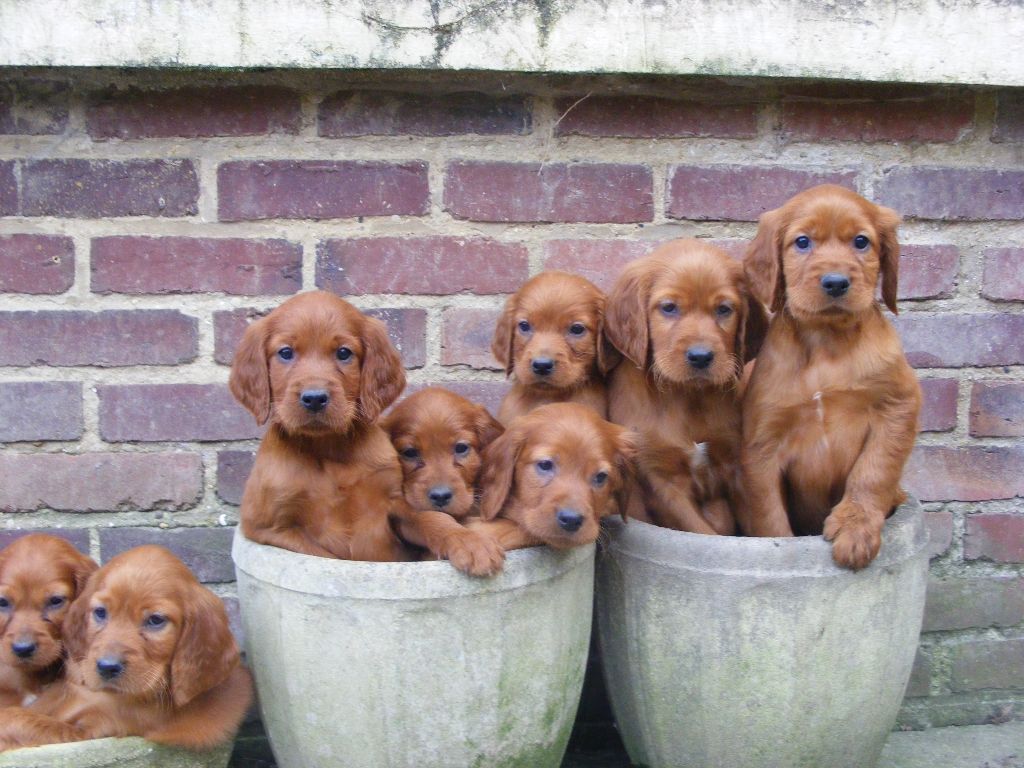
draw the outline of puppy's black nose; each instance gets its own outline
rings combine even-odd
[[[554,370],[555,364],[552,359],[544,357],[539,357],[531,359],[531,366],[534,373],[541,376],[547,376]]]
[[[35,653],[37,646],[33,641],[20,641],[18,642],[14,642],[11,647],[14,654],[19,658],[24,659],[28,659]]]
[[[704,347],[690,347],[686,353],[686,357],[689,364],[696,369],[704,369],[708,367],[714,359],[714,352]]]
[[[315,413],[323,410],[329,402],[329,396],[326,390],[304,390],[300,396],[300,401],[305,408],[310,411]]]
[[[116,678],[123,672],[124,666],[121,660],[113,657],[99,658],[96,663],[97,671],[100,677],[105,680],[111,680]]]
[[[575,532],[580,528],[583,522],[583,516],[575,510],[563,508],[556,511],[556,517],[559,527],[568,532]]]
[[[451,488],[446,486],[436,486],[428,491],[428,497],[432,505],[438,509],[442,509],[449,504],[453,497],[453,492]]]
[[[830,297],[837,298],[841,297],[846,294],[850,286],[850,281],[847,276],[837,273],[830,273],[823,276],[820,281],[823,289]]]

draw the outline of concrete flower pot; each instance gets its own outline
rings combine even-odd
[[[913,502],[900,507],[884,527],[882,552],[868,568],[855,573],[833,565],[830,545],[819,537],[780,539],[715,537],[672,531],[635,521],[611,523],[609,542],[598,559],[597,588],[599,639],[607,684],[617,723],[633,763],[652,768],[822,768],[869,768],[875,765],[896,717],[914,658],[923,615],[928,559],[920,504]]]
[[[0,753],[0,768],[226,768],[233,748],[230,743],[214,750],[199,752],[163,746],[135,737],[122,738],[107,738],[21,749]]]
[[[237,532],[233,548],[249,664],[255,675],[263,719],[280,768],[383,768],[552,767],[560,765],[579,702],[591,624],[594,546],[559,553],[544,547],[509,552],[504,573],[490,580],[463,576],[445,562],[367,563],[311,557],[252,543]]]

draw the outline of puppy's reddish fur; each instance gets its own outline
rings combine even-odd
[[[637,460],[637,480],[628,490],[627,514],[674,529],[709,534],[732,534],[736,526],[731,508],[742,504],[739,474],[739,453],[741,432],[740,385],[744,363],[756,355],[768,322],[762,305],[748,292],[742,266],[719,248],[693,240],[676,240],[629,264],[615,283],[608,300],[607,333],[626,359],[609,376],[610,420],[639,431],[642,446]],[[701,369],[688,362],[687,353],[696,349],[713,354],[711,362]]]
[[[564,272],[548,271],[533,277],[508,299],[497,324],[492,344],[492,352],[514,382],[499,409],[499,420],[507,425],[514,419],[543,404],[558,402],[577,402],[588,406],[603,418],[607,418],[607,394],[603,376],[618,362],[618,354],[604,337],[605,295],[585,278]],[[546,376],[538,375],[531,366],[536,358],[546,358],[554,363],[553,370]]]
[[[559,549],[587,544],[597,540],[600,518],[620,511],[619,496],[636,451],[635,436],[624,428],[607,422],[586,406],[578,403],[557,403],[541,406],[518,418],[485,450],[482,487],[481,520],[471,522],[475,529],[484,531],[498,539],[506,550],[543,544]],[[559,512],[571,512],[583,518],[577,530],[568,532],[559,523]]]
[[[904,357],[899,338],[874,299],[879,277],[883,302],[895,313],[898,278],[897,214],[838,186],[823,185],[798,194],[779,209],[764,214],[745,261],[749,279],[763,300],[771,303],[776,312],[747,390],[744,406],[743,469],[749,504],[740,519],[743,529],[751,535],[782,536],[823,533],[832,543],[835,562],[854,569],[866,566],[878,553],[883,520],[904,497],[898,482],[914,442],[921,397],[917,379]],[[845,296],[831,298],[822,288],[821,277],[831,274],[847,275],[851,284]],[[869,245],[858,248],[854,240],[866,236]],[[811,246],[805,250],[797,240],[807,237]]]
[[[257,454],[241,503],[241,529],[250,540],[307,554],[357,560],[389,561],[407,559],[409,555],[393,531],[388,517],[401,511],[401,468],[389,438],[374,421],[405,387],[405,373],[381,321],[363,315],[349,303],[329,293],[317,291],[295,296],[247,329],[235,355],[230,378],[231,392],[261,423],[271,422]],[[303,407],[299,397],[310,390],[325,391],[330,397],[325,409],[314,413]]]
[[[118,555],[90,577],[81,596],[73,604],[63,625],[69,656],[66,680],[50,689],[29,708],[10,708],[0,713],[0,749],[112,736],[137,735],[156,742],[199,749],[212,747],[231,740],[252,700],[252,684],[248,671],[242,667],[222,601],[201,585],[179,560],[162,547],[143,546]],[[123,663],[123,671],[111,680],[101,676],[96,663],[99,659]]]
[[[64,656],[63,625],[69,608],[97,566],[92,559],[80,553],[64,539],[45,534],[29,534],[8,545],[0,554],[0,683],[0,707],[21,705],[33,699],[62,673]],[[30,654],[19,656],[13,650],[14,645],[35,647]]]
[[[399,455],[402,468],[404,497],[412,513],[400,521],[400,533],[416,544],[427,548],[433,555],[447,559],[457,568],[472,575],[488,575],[501,569],[504,557],[502,549],[490,538],[470,530],[461,523],[476,507],[476,485],[481,465],[481,452],[503,432],[503,427],[485,408],[449,391],[439,388],[426,388],[404,399],[381,421]],[[413,527],[406,518],[416,522]]]

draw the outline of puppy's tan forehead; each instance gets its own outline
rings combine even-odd
[[[599,295],[592,289],[564,281],[545,281],[526,286],[517,298],[516,308],[521,318],[527,319],[534,325],[568,325],[575,321],[585,322],[594,318],[598,309]]]
[[[725,294],[735,294],[742,267],[727,256],[725,260],[708,257],[698,257],[669,263],[660,271],[653,284],[652,299],[657,300],[664,296],[680,297],[692,302],[696,302],[705,297],[713,299]]]
[[[794,237],[799,234],[806,234],[814,239],[821,241],[834,237],[845,240],[862,233],[874,238],[877,234],[873,213],[854,201],[833,199],[824,201],[813,205],[809,205],[797,212],[786,230],[787,237]]]

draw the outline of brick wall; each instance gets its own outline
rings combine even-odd
[[[80,547],[103,559],[138,542],[164,542],[231,602],[233,573],[226,554],[239,496],[260,431],[226,392],[227,365],[245,323],[296,291],[321,287],[341,293],[386,320],[415,386],[439,382],[494,405],[505,387],[487,346],[502,296],[543,267],[577,270],[606,287],[622,264],[672,236],[705,236],[739,255],[761,212],[809,184],[835,180],[904,213],[900,332],[925,387],[924,431],[904,479],[926,504],[934,558],[924,636],[902,721],[913,726],[979,722],[1021,715],[1024,706],[1024,417],[1024,93],[1013,91],[796,83],[779,81],[325,73],[212,74],[199,72],[6,71],[0,85],[0,534],[0,544],[25,529],[60,528]]]

